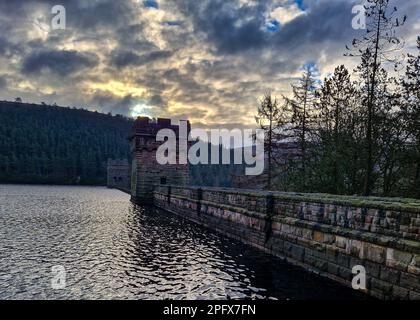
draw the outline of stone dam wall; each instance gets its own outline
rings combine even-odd
[[[350,197],[315,194],[274,193],[231,189],[189,187],[169,185],[159,185],[154,188],[153,196],[155,205],[167,211],[177,214],[229,236],[240,240],[264,251],[284,259],[289,262],[351,287],[352,268],[357,265],[365,266],[367,276],[367,294],[380,299],[420,299],[420,202],[415,200]]]

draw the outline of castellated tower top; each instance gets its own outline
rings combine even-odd
[[[165,129],[170,129],[174,131],[177,135],[178,138],[179,134],[179,125],[172,125],[171,119],[161,118],[156,119],[152,119],[148,117],[138,117],[133,127],[133,136],[151,136],[155,137],[160,130]],[[187,121],[188,131],[189,132],[191,128],[189,121],[185,120]]]

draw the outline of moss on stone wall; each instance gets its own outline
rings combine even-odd
[[[191,189],[199,189],[210,192],[216,192],[239,195],[258,197],[265,197],[271,194],[277,199],[298,202],[333,204],[337,205],[355,207],[371,208],[396,211],[402,211],[410,213],[420,213],[420,200],[407,198],[395,198],[373,197],[351,196],[337,195],[314,193],[297,193],[275,192],[240,189],[222,188],[213,188],[207,187],[203,188],[191,186],[190,187],[173,185],[172,188]]]

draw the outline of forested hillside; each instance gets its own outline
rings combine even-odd
[[[114,116],[80,109],[41,105],[6,102],[0,102],[0,183],[37,183],[102,185],[106,183],[106,164],[108,158],[129,158],[129,143],[127,138],[130,134],[133,120],[118,115]]]

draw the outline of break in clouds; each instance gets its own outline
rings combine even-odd
[[[78,1],[0,0],[0,99],[9,101],[21,96],[23,101],[53,103],[64,106],[74,106],[129,116],[141,115],[179,119],[188,118],[195,124],[207,127],[224,125],[230,127],[252,126],[259,97],[269,89],[276,95],[289,95],[291,83],[299,76],[304,65],[315,64],[322,78],[332,72],[336,65],[343,63],[350,68],[359,61],[343,56],[347,44],[364,30],[352,30],[352,7],[363,1],[343,0],[199,0],[114,0]],[[420,33],[420,3],[416,0],[397,1],[400,12],[408,15],[408,22],[400,33],[405,36],[406,49],[415,48],[415,37]],[[66,10],[66,30],[51,30],[51,7],[62,4]]]

